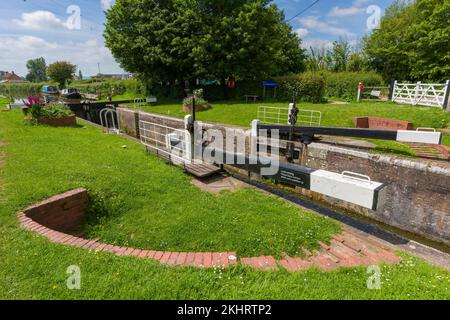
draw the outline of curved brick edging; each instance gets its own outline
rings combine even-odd
[[[239,263],[236,252],[210,252],[206,253],[194,252],[169,252],[138,249],[111,245],[75,236],[67,233],[81,226],[85,218],[85,210],[88,204],[87,189],[76,189],[60,195],[55,196],[28,208],[17,215],[21,226],[46,238],[52,242],[90,250],[107,252],[120,256],[130,256],[155,260],[166,265],[179,265],[206,268],[219,267],[226,268],[231,265]],[[292,258],[288,256],[281,260],[277,260],[271,256],[240,258],[241,265],[263,270],[279,270],[280,267],[292,272],[316,267],[324,271],[337,269],[343,267],[350,267],[365,266],[383,263],[393,264],[399,262],[400,258],[393,253],[390,249],[375,238],[361,234],[345,226],[343,233],[332,237],[330,245],[319,242],[321,249],[314,253],[302,248],[306,258]]]

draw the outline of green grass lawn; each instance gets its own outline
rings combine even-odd
[[[333,221],[299,209],[280,200],[250,189],[216,195],[206,194],[190,184],[190,178],[175,167],[169,166],[152,156],[145,153],[142,146],[117,136],[103,134],[95,127],[57,128],[30,125],[24,122],[21,111],[0,112],[0,288],[0,298],[7,299],[76,299],[80,298],[93,299],[107,298],[168,299],[307,299],[369,299],[448,298],[450,294],[449,273],[404,254],[404,262],[396,266],[383,266],[383,290],[370,290],[366,289],[367,273],[365,268],[345,269],[327,273],[315,270],[291,274],[284,271],[274,272],[261,272],[238,266],[219,272],[189,268],[161,266],[155,262],[86,251],[55,244],[20,228],[16,219],[16,213],[28,205],[55,194],[77,187],[87,187],[92,194],[88,234],[110,243],[116,243],[144,248],[176,250],[237,250],[241,254],[278,254],[284,251],[294,252],[299,245],[314,246],[317,239],[326,239],[339,228]],[[82,275],[82,290],[73,291],[66,289],[66,269],[72,265],[80,266]]]
[[[417,127],[430,127],[438,129],[444,128],[450,125],[450,113],[436,108],[403,105],[387,102],[364,102],[360,103],[352,103],[345,105],[300,103],[299,108],[309,110],[316,110],[322,112],[322,126],[341,126],[354,127],[352,121],[355,117],[364,116],[372,116],[402,120],[411,122]],[[215,102],[212,109],[197,114],[198,120],[208,121],[249,127],[252,120],[257,119],[257,107],[261,105],[275,107],[287,107],[287,103],[277,103],[269,102],[251,103],[247,104],[240,102]],[[373,151],[377,153],[392,153],[409,157],[416,155],[407,145],[392,141],[369,140],[378,146]],[[180,103],[168,102],[163,102],[157,106],[144,108],[146,111],[180,118],[184,117]],[[445,136],[443,144],[450,146],[450,136]]]
[[[8,104],[12,101],[11,100],[7,98],[1,97],[0,98],[0,109],[2,109]]]

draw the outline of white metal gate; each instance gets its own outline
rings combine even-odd
[[[261,121],[261,123],[268,124],[287,124],[289,119],[289,108],[285,107],[277,107],[259,106],[257,112],[257,119]]]
[[[139,122],[139,129],[141,142],[150,150],[166,158],[176,164],[191,162],[191,136],[188,130],[175,128],[141,120]]]
[[[289,124],[289,114],[292,107],[277,107],[260,106],[258,109],[257,118],[261,123],[266,124]],[[297,118],[297,125],[302,126],[321,126],[322,113],[320,111],[300,109],[299,108]]]
[[[448,104],[449,94],[449,87],[450,81],[448,81],[444,84],[423,84],[419,82],[415,84],[399,83],[396,81],[394,84],[392,99],[393,102],[415,105],[431,106],[434,107],[446,108]]]

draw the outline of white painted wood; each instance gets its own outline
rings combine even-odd
[[[383,187],[383,184],[378,182],[372,182],[365,179],[358,178],[322,170],[317,170],[311,174],[311,191],[317,192],[331,197],[362,206],[369,209],[372,209],[376,203],[382,204],[384,200],[383,197],[384,193],[378,193],[378,198],[376,190]]]
[[[441,142],[442,137],[442,133],[438,132],[413,131],[402,130],[398,130],[400,131],[397,131],[397,139],[395,140],[402,142],[420,143],[433,144],[440,144]]]
[[[396,80],[394,87],[392,101],[400,103],[415,105],[431,106],[436,107],[444,108],[445,104],[445,99],[449,84],[449,80],[444,84],[424,84],[420,82],[414,84],[406,83],[398,83]]]

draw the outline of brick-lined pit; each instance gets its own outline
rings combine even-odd
[[[88,205],[88,195],[87,190],[79,188],[48,199],[26,209],[18,215],[19,223],[26,229],[34,232],[48,239],[52,242],[90,250],[109,252],[118,256],[133,256],[139,258],[156,260],[165,265],[173,265],[190,266],[204,268],[221,267],[225,268],[238,262],[237,254],[233,252],[169,252],[138,249],[111,245],[71,235],[72,231],[80,228],[85,218],[85,211]],[[329,245],[319,242],[321,249],[312,253],[303,248],[304,258],[293,258],[286,256],[280,261],[271,256],[252,257],[239,259],[241,265],[263,270],[278,270],[282,268],[293,272],[315,267],[325,271],[337,269],[341,267],[350,267],[365,266],[383,263],[393,264],[399,262],[399,257],[395,255],[389,247],[377,239],[359,232],[348,227],[344,227],[343,233],[333,237]]]

